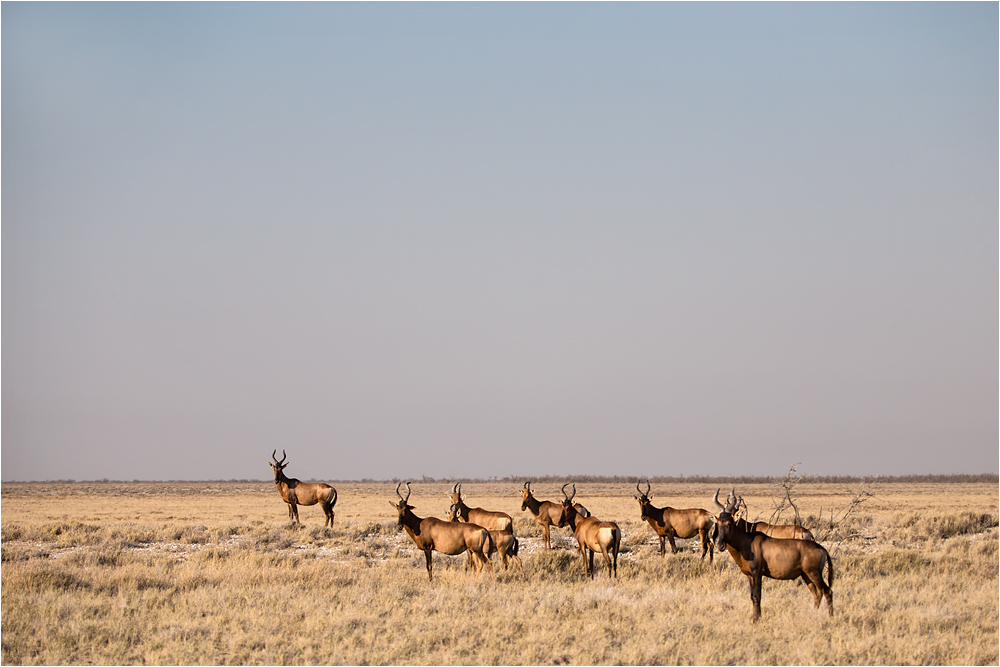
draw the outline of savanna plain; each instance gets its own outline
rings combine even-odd
[[[339,483],[335,527],[326,529],[319,506],[299,508],[304,527],[289,523],[286,506],[271,483],[190,483],[6,484],[2,485],[2,662],[17,664],[998,664],[998,485],[994,483],[885,483],[844,515],[859,490],[850,484],[801,483],[793,491],[801,518],[833,556],[833,615],[816,608],[806,587],[794,581],[763,580],[762,620],[752,625],[748,582],[725,551],[702,561],[697,540],[677,540],[680,553],[660,557],[658,539],[640,516],[633,483],[579,483],[576,498],[600,519],[617,521],[624,535],[616,580],[599,567],[593,581],[584,578],[583,561],[567,528],[552,528],[553,550],[543,549],[541,529],[521,508],[520,486],[512,482],[465,482],[462,492],[468,505],[503,511],[513,516],[526,576],[495,561],[496,578],[466,570],[466,557],[434,554],[434,581],[428,582],[423,555],[397,526],[395,483]],[[653,506],[710,509],[717,484],[652,484]],[[451,483],[413,483],[410,503],[420,517],[446,515]],[[752,518],[768,519],[784,492],[773,484],[737,485]],[[533,484],[538,499],[561,500],[560,483]]]

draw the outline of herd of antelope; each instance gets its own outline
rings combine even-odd
[[[698,537],[702,548],[702,561],[707,553],[711,565],[714,550],[727,550],[741,571],[749,580],[754,621],[759,620],[762,581],[764,577],[780,580],[802,579],[813,595],[817,609],[826,598],[828,612],[832,615],[833,564],[829,552],[815,541],[811,532],[799,525],[774,525],[763,522],[752,523],[738,517],[740,508],[746,509],[746,505],[733,489],[723,506],[716,491],[713,502],[719,511],[718,517],[703,509],[656,508],[651,503],[650,485],[647,480],[645,492],[636,484],[641,520],[648,522],[659,539],[661,556],[665,556],[665,541],[669,541],[672,552],[678,553],[674,538],[687,539]],[[406,496],[400,490],[404,483],[397,484],[398,503],[389,502],[398,512],[397,529],[404,530],[425,555],[428,579],[432,580],[432,551],[452,556],[467,553],[469,566],[480,572],[485,568],[495,578],[491,556],[498,553],[505,570],[512,559],[524,575],[512,518],[504,512],[468,507],[462,499],[460,482],[453,486],[447,519],[417,517],[409,503],[410,483],[406,482]],[[563,501],[540,501],[534,497],[529,481],[522,488],[522,511],[528,511],[542,528],[544,547],[551,550],[550,526],[568,527],[575,537],[584,562],[584,576],[594,578],[594,556],[598,551],[603,558],[610,578],[616,578],[622,532],[615,522],[598,520],[581,504],[573,502],[576,494],[575,484],[563,484]],[[321,505],[326,516],[326,526],[332,527],[338,492],[326,483],[306,483],[284,475],[286,453],[279,462],[274,449],[270,465],[274,473],[274,481],[283,501],[288,504],[289,521],[300,524],[297,505]]]

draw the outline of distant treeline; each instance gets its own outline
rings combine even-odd
[[[481,478],[452,477],[436,478],[426,476],[404,480],[400,478],[384,479],[365,478],[358,480],[322,480],[333,483],[397,483],[403,481],[430,483],[508,483],[520,485],[527,481],[534,483],[574,483],[635,484],[648,481],[652,484],[686,484],[691,483],[733,485],[778,483],[784,476],[599,476],[589,475],[567,476],[549,476],[516,476]],[[819,475],[806,474],[796,478],[801,484],[871,483],[876,481],[882,484],[905,483],[1000,483],[1000,475],[993,473],[978,474],[951,474],[883,476]],[[206,484],[214,483],[241,484],[273,483],[273,479],[192,480],[80,480],[68,479],[22,482],[10,480],[1,483],[46,484],[108,484],[141,483]]]

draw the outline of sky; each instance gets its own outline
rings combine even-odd
[[[998,473],[1000,178],[997,3],[640,3],[636,4],[2,3],[2,480],[267,479],[271,450],[287,451],[289,476],[317,479],[594,475],[783,475],[790,465],[814,475]]]

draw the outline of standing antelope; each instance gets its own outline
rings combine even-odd
[[[762,521],[748,524],[747,532],[760,532],[770,537],[786,539],[800,539],[804,540],[815,541],[813,534],[806,528],[800,525],[787,524],[783,525],[775,524],[771,524]]]
[[[529,510],[543,529],[543,540],[546,548],[551,548],[550,539],[550,525],[561,527],[566,525],[563,507],[557,503],[549,501],[539,501],[535,499],[530,488],[530,482],[525,482],[522,492],[522,511]]]
[[[787,539],[802,539],[815,541],[813,534],[806,528],[797,523],[793,524],[772,524],[763,521],[749,522],[744,519],[736,518],[737,523],[748,533],[760,532],[772,537]],[[741,495],[737,500],[735,516],[741,514],[748,515],[748,508]]]
[[[773,538],[759,532],[748,533],[733,517],[737,500],[735,489],[724,507],[718,500],[718,489],[712,502],[719,508],[717,546],[721,549],[723,543],[741,571],[749,578],[754,622],[760,618],[760,607],[763,576],[779,580],[792,580],[800,577],[814,595],[816,609],[820,606],[822,599],[826,598],[829,615],[833,615],[832,602],[833,564],[829,553],[818,543],[806,540]],[[823,578],[824,565],[828,572],[828,583]]]
[[[637,482],[636,488],[640,495],[635,497],[640,505],[641,514],[640,519],[647,521],[659,538],[661,556],[665,555],[665,541],[669,540],[673,555],[679,552],[674,538],[688,539],[699,536],[703,551],[701,558],[707,553],[712,564],[714,551],[711,542],[715,538],[717,529],[714,519],[710,513],[702,509],[674,509],[669,507],[657,508],[651,505],[650,485],[647,479],[647,489],[644,493]]]
[[[505,571],[509,568],[509,559],[513,559],[521,570],[522,578],[526,576],[523,569],[523,565],[519,556],[519,543],[516,537],[510,532],[504,531],[488,530],[492,541],[490,551],[486,554],[490,559],[494,553],[499,553]],[[451,504],[447,519],[450,522],[460,521],[460,517],[457,504]],[[472,554],[470,550],[468,565],[472,565]]]
[[[398,504],[389,503],[398,510],[397,529],[404,529],[419,549],[424,552],[429,581],[432,581],[432,550],[448,555],[458,555],[468,550],[473,553],[477,562],[477,572],[481,572],[484,564],[495,579],[492,563],[486,555],[492,547],[492,539],[487,529],[474,524],[444,521],[433,517],[422,519],[413,514],[413,507],[407,504],[410,493],[409,482],[406,482],[407,492],[405,499],[398,489],[402,483],[398,484],[396,491],[400,499]]]
[[[297,505],[309,506],[320,503],[326,516],[325,527],[333,527],[335,514],[333,508],[337,500],[337,493],[335,489],[326,483],[316,483],[302,482],[298,479],[286,477],[282,470],[288,465],[284,463],[287,457],[284,449],[282,461],[276,460],[276,448],[272,454],[273,463],[267,462],[274,471],[274,481],[282,498],[288,505],[289,521],[301,524],[298,513]]]
[[[461,498],[461,484],[456,482],[451,498],[452,505],[457,508],[457,516],[461,521],[479,525],[490,531],[507,532],[513,534],[513,525],[512,518],[506,513],[486,510],[482,508],[469,508]]]
[[[575,492],[575,483],[573,487],[573,496],[567,495],[565,489],[566,483],[562,488],[564,499],[562,504],[567,523],[572,529],[579,545],[580,551],[584,558],[585,574],[593,579],[594,574],[594,552],[600,550],[608,566],[609,578],[617,576],[617,561],[621,539],[621,530],[615,522],[600,521],[592,516],[584,517],[580,515],[572,502]]]

